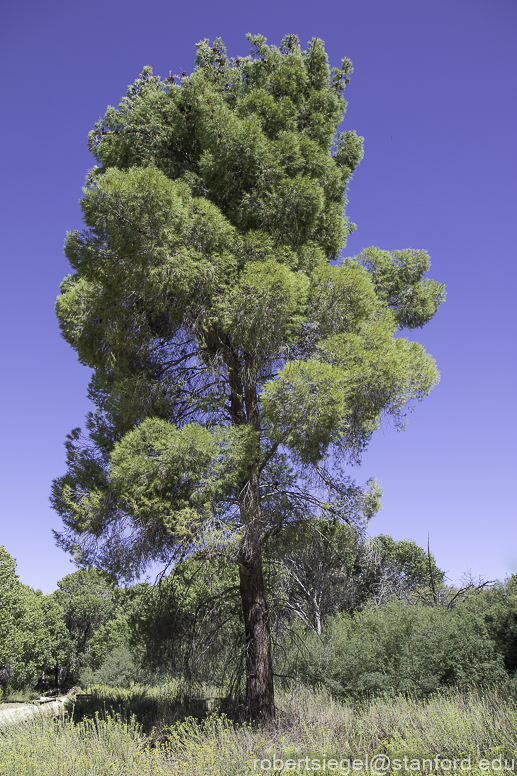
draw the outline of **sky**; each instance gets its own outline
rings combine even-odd
[[[350,473],[360,482],[375,476],[383,486],[383,507],[370,523],[370,534],[385,533],[429,546],[451,582],[458,583],[465,571],[489,581],[517,573],[516,498],[516,333],[515,329],[517,192],[516,93],[517,2],[511,0],[262,0],[254,3],[243,0],[146,0],[3,0],[0,27],[0,64],[2,73],[0,166],[1,378],[0,542],[17,561],[20,581],[49,593],[74,567],[67,555],[55,546],[52,531],[62,528],[48,501],[52,480],[65,472],[65,436],[85,421],[89,373],[60,335],[54,309],[60,282],[69,270],[62,248],[66,231],[82,227],[79,199],[87,170],[95,164],[87,149],[87,133],[109,105],[116,105],[146,64],[162,77],[193,69],[196,41],[221,36],[231,57],[249,53],[245,33],[261,33],[274,45],[286,34],[297,33],[303,45],[314,37],[323,38],[332,66],[348,56],[355,70],[345,95],[350,105],[341,129],[353,129],[365,138],[365,156],[350,184],[347,214],[358,226],[344,250],[350,256],[371,245],[389,250],[411,248],[428,250],[432,261],[431,277],[447,284],[447,300],[430,324],[410,335],[435,356],[442,382],[412,413],[403,433],[386,424],[376,433],[360,468]]]

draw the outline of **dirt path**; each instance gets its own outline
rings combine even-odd
[[[0,704],[0,729],[7,724],[31,718],[40,714],[56,716],[63,711],[65,696],[56,698],[56,699],[50,702],[42,704]]]

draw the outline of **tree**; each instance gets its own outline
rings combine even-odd
[[[18,593],[20,585],[16,572],[16,563],[3,546],[0,546],[0,686],[4,687],[12,678],[15,666],[13,659],[14,653],[16,613],[17,609]]]
[[[425,590],[429,590],[434,585],[443,585],[445,573],[437,567],[434,556],[430,552],[428,547],[427,552],[413,541],[407,540],[396,541],[390,536],[381,534],[368,540],[363,547],[363,552],[361,576],[362,595],[363,599],[370,599],[376,606],[381,605],[394,596],[398,598],[415,602],[425,598]]]
[[[464,606],[476,615],[483,617],[488,631],[504,661],[506,669],[514,675],[517,670],[517,576],[513,574],[503,582],[498,582],[491,588],[485,587],[478,583],[468,590],[469,595],[464,601]]]
[[[68,473],[54,483],[52,500],[66,527],[57,540],[84,565],[95,564],[127,578],[135,578],[150,561],[171,564],[202,548],[207,554],[222,553],[238,564],[245,635],[248,712],[253,719],[269,719],[274,713],[272,656],[262,565],[262,543],[285,526],[306,520],[308,503],[314,515],[353,522],[374,508],[376,490],[358,489],[342,471],[343,464],[357,460],[384,415],[402,425],[407,404],[424,397],[438,380],[434,362],[418,344],[393,335],[402,327],[419,327],[431,318],[444,297],[442,285],[422,278],[430,265],[426,252],[368,250],[354,259],[337,260],[352,226],[343,214],[347,184],[362,155],[362,140],[353,131],[337,132],[346,104],[342,95],[352,69],[349,60],[330,70],[322,42],[315,38],[303,52],[295,36],[287,36],[277,49],[260,36],[249,36],[253,49],[249,57],[229,59],[221,41],[199,43],[194,73],[160,80],[147,66],[117,108],[110,107],[88,138],[98,165],[88,174],[82,205],[87,230],[68,234],[65,251],[75,274],[64,279],[56,309],[64,337],[94,371],[89,394],[98,409],[87,418],[88,437],[74,429],[68,440]]]
[[[120,635],[119,621],[121,613],[121,599],[124,594],[123,590],[116,590],[106,576],[94,569],[79,569],[73,574],[67,575],[57,583],[58,589],[53,593],[52,597],[59,610],[65,634],[61,661],[55,664],[55,686],[70,686],[78,681],[81,669],[88,663],[93,646],[95,651],[96,667],[100,665],[110,650],[114,648]]]
[[[361,550],[361,537],[353,527],[336,521],[314,518],[311,522],[298,529],[287,531],[271,547],[267,547],[265,560],[272,568],[271,579],[269,583],[271,604],[282,626],[283,620],[290,621],[297,617],[310,629],[321,635],[324,623],[328,616],[339,610],[353,611],[359,604],[359,588],[358,579]]]
[[[0,694],[43,682],[46,669],[59,657],[64,627],[51,596],[45,596],[20,582],[16,573],[16,563],[6,550],[0,546]]]
[[[272,549],[267,549],[267,559],[278,570],[273,577],[273,596],[280,618],[296,616],[320,636],[326,618],[338,611],[354,612],[371,602],[378,606],[395,597],[407,600],[420,600],[422,588],[430,586],[430,563],[432,577],[438,584],[443,582],[444,572],[437,568],[434,557],[410,540],[396,541],[386,534],[364,540],[350,525],[314,518],[304,529],[285,533]]]

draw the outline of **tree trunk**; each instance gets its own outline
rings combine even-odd
[[[245,627],[246,667],[246,698],[247,712],[251,719],[257,721],[267,721],[273,719],[275,714],[271,639],[262,565],[260,498],[257,476],[253,476],[245,485],[241,492],[241,511],[245,518],[246,526],[239,554],[240,589]]]
[[[322,625],[321,610],[318,599],[315,594],[313,600],[315,617],[316,627],[316,631],[319,636],[322,632]]]

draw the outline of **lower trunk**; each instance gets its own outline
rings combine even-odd
[[[262,569],[262,559],[260,551],[257,556],[239,562],[240,588],[245,626],[246,652],[246,703],[248,713],[253,720],[266,720],[274,718],[274,698],[271,642],[267,607]]]
[[[263,576],[260,519],[260,505],[258,489],[258,483],[248,482],[247,487],[249,499],[246,505],[246,527],[239,555],[240,588],[245,628],[246,662],[246,702],[248,714],[252,720],[267,721],[274,718],[274,699],[272,653],[267,603]]]

